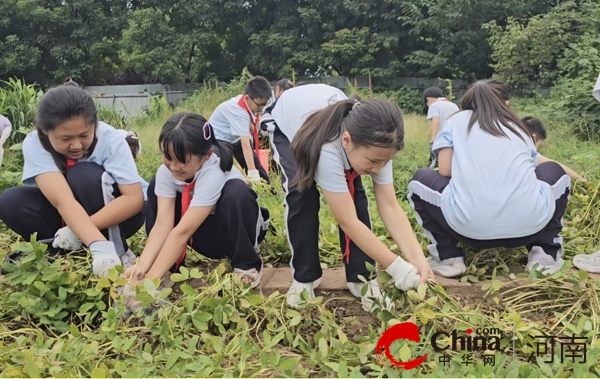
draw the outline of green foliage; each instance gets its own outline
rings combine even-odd
[[[575,133],[585,139],[597,139],[600,135],[600,104],[592,97],[592,90],[600,68],[600,39],[597,32],[600,28],[600,4],[596,2],[580,2],[568,1],[552,9],[548,14],[531,18],[526,26],[519,22],[510,19],[506,30],[492,23],[487,26],[491,33],[490,43],[494,51],[493,57],[496,62],[493,66],[499,78],[514,86],[553,86],[551,93],[552,106],[547,107],[552,115],[571,125]]]
[[[47,85],[58,84],[68,75],[84,85],[163,83],[200,83],[209,77],[227,81],[240,74],[245,66],[270,79],[289,77],[292,69],[304,76],[339,74],[357,75],[366,72],[385,78],[406,76],[460,78],[490,77],[491,49],[486,39],[490,34],[480,26],[493,20],[503,25],[507,17],[526,19],[533,15],[546,13],[557,3],[544,0],[511,0],[500,2],[488,0],[451,0],[443,2],[398,0],[293,2],[280,0],[258,0],[248,3],[234,1],[122,0],[72,0],[68,2],[2,0],[0,11],[0,78],[17,77]]]
[[[112,126],[117,129],[127,129],[127,117],[114,107],[101,102],[96,102],[97,114],[97,118],[102,121]]]
[[[493,51],[492,56],[495,63],[491,65],[495,69],[495,74],[509,85],[514,86],[521,86],[533,83],[535,85],[542,86],[553,85],[564,72],[557,69],[558,62],[564,54],[567,47],[578,39],[579,31],[575,27],[584,18],[590,17],[584,14],[585,10],[572,1],[568,1],[552,9],[549,13],[533,17],[525,23],[510,17],[505,28],[493,21],[483,26],[491,33],[489,41]]]
[[[378,97],[384,97],[398,104],[405,114],[424,114],[425,110],[422,98],[422,94],[425,88],[414,89],[404,86],[396,90],[389,90],[378,93]]]
[[[86,268],[90,266],[90,261],[85,257],[72,257],[65,259],[50,258],[46,250],[47,245],[37,243],[34,238],[31,243],[20,243],[12,246],[13,251],[21,251],[24,256],[19,264],[5,263],[1,265],[7,273],[3,280],[11,283],[2,294],[2,311],[3,315],[12,314],[17,316],[16,320],[36,323],[60,332],[69,332],[69,324],[92,324],[99,312],[106,309],[106,304],[103,299],[105,289],[110,288],[111,284],[108,279],[101,279],[95,283],[91,282]],[[118,275],[115,271],[113,281]]]
[[[37,90],[35,85],[31,84],[26,84],[22,81],[11,78],[6,82],[2,82],[5,88],[0,88],[0,114],[2,114],[10,120],[12,125],[12,132],[7,144],[10,145],[22,142],[25,138],[26,134],[35,129],[35,120],[37,105],[43,93],[41,90]]]
[[[317,292],[317,298],[294,310],[287,307],[283,293],[242,288],[239,277],[229,273],[228,263],[204,259],[194,252],[188,255],[185,268],[171,277],[177,286],[157,293],[157,283],[147,280],[137,290],[137,299],[149,305],[148,311],[121,320],[125,308],[118,299],[116,288],[125,283],[114,270],[110,279],[92,278],[88,253],[50,256],[38,242],[24,243],[3,228],[0,234],[0,258],[5,251],[18,249],[29,253],[19,266],[3,265],[8,272],[0,281],[0,376],[5,377],[449,377],[598,377],[600,350],[599,334],[600,280],[575,269],[544,278],[518,273],[518,265],[527,261],[524,249],[493,249],[467,253],[468,272],[459,291],[446,292],[440,285],[422,286],[406,293],[396,290],[387,273],[380,274],[380,288],[394,300],[398,311],[368,314],[361,310],[359,301],[345,293]],[[591,184],[573,186],[563,228],[565,257],[596,251],[600,245],[600,189],[597,170],[600,165],[599,144],[574,140],[570,124],[543,118],[550,135],[540,152],[583,173]],[[144,156],[137,161],[139,171],[148,181],[162,161],[156,141],[163,123],[175,111],[190,110],[208,117],[219,103],[241,92],[251,74],[247,72],[229,86],[200,89],[174,111],[165,107],[130,121],[144,145]],[[394,160],[394,181],[398,199],[425,250],[428,241],[406,199],[407,185],[416,170],[426,165],[428,157],[428,125],[423,115],[410,114],[410,105],[403,105],[406,134],[405,147]],[[475,365],[463,365],[460,352],[448,352],[451,360],[444,366],[429,342],[434,331],[470,328],[493,327],[501,330],[501,351],[495,355],[495,366],[484,365],[482,355],[475,355]],[[272,229],[260,247],[265,266],[287,266],[290,256],[284,225],[283,193],[278,175],[271,175],[278,193],[274,196],[264,184],[254,185],[261,205],[270,209]],[[428,353],[428,359],[418,368],[407,372],[378,361],[373,348],[384,330],[403,321],[414,321],[420,328],[421,344],[394,342],[391,353],[405,360]],[[558,352],[552,365],[544,363],[545,356],[526,363],[538,341],[535,336],[544,333],[561,336],[574,334],[587,337],[587,363],[561,362]],[[338,226],[323,198],[320,215],[320,251],[322,267],[341,267]],[[363,180],[370,205],[374,235],[393,251],[401,254],[378,215],[371,180]],[[513,100],[510,105],[522,116],[530,113],[548,117],[545,109],[553,103],[539,99]],[[399,101],[421,108],[421,90],[384,94]],[[138,256],[146,241],[142,229],[127,242]],[[9,167],[18,177],[21,168],[16,165]],[[371,97],[367,91],[358,91],[362,98]]]

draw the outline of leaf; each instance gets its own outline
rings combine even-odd
[[[254,306],[256,306],[260,304],[264,301],[264,297],[260,295],[256,295],[255,294],[247,296],[247,300]]]
[[[80,306],[79,311],[81,313],[86,313],[96,305],[93,303],[85,303]]]
[[[144,284],[144,288],[149,295],[154,296],[155,296],[156,288],[156,286],[153,281],[149,279],[145,279]]]
[[[165,365],[165,369],[168,370],[174,365],[179,358],[179,352],[177,351],[175,351],[171,353],[167,362]]]
[[[105,368],[97,367],[95,368],[94,368],[90,374],[91,378],[106,378],[108,373],[106,369]]]
[[[404,345],[400,350],[399,354],[400,358],[401,361],[406,362],[410,360],[412,354],[409,345]]]
[[[198,270],[200,269],[196,268],[193,268],[190,272],[190,277],[196,279],[201,279],[204,275],[204,273]]]
[[[25,351],[23,354],[25,359],[25,362],[23,372],[27,374],[31,377],[37,378],[41,377],[39,369],[35,361],[33,354],[29,351]]]
[[[289,370],[295,367],[296,365],[300,360],[300,358],[290,357],[286,357],[288,358],[282,358],[277,366],[278,370],[284,371]]]
[[[319,349],[323,354],[322,356],[323,358],[327,356],[328,354],[328,350],[329,348],[326,339],[323,337],[321,337],[318,343]]]
[[[588,273],[586,271],[582,270],[578,270],[577,273],[577,274],[582,281],[586,281],[589,277]]]
[[[300,315],[298,315],[294,317],[289,321],[289,325],[287,326],[292,327],[297,325],[301,322],[302,318]]]
[[[420,313],[422,315],[428,319],[430,320],[435,318],[436,316],[436,315],[431,309],[427,308],[423,308]]]
[[[182,284],[181,283],[180,289],[185,295],[190,296],[196,296],[197,294],[196,290],[186,283]]]
[[[417,288],[417,292],[420,300],[422,300],[425,298],[427,285],[425,284],[419,284]]]
[[[194,318],[200,321],[202,321],[206,322],[212,319],[213,317],[213,315],[209,313],[205,312],[197,312],[196,314],[195,312]]]
[[[179,282],[186,281],[188,278],[179,273],[178,273],[171,274],[171,278],[170,276],[171,281],[175,282]]]
[[[147,352],[142,352],[142,358],[143,360],[148,362],[152,362],[153,358],[151,354]]]

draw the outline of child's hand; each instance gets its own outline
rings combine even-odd
[[[435,280],[435,276],[430,266],[428,261],[424,257],[420,257],[415,264],[414,264],[418,271],[420,276],[420,284],[426,284],[428,280],[436,281]]]
[[[576,178],[577,182],[581,183],[585,183],[583,184],[587,183],[587,180],[581,176],[579,176]]]
[[[123,274],[124,278],[128,279],[139,280],[143,280],[147,270],[146,270],[138,260],[134,265],[126,269]]]

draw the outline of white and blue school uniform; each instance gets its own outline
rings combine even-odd
[[[434,103],[429,106],[426,118],[427,120],[431,120],[435,117],[439,117],[438,135],[442,131],[447,119],[455,113],[459,111],[459,109],[457,105],[443,97],[437,99]],[[431,151],[430,158],[429,167],[434,168],[437,164],[437,159],[435,155]]]
[[[113,127],[103,122],[99,122],[96,131],[97,142],[92,153],[78,160],[76,164],[67,170],[66,179],[76,199],[89,215],[93,215],[114,199],[120,195],[117,185],[129,185],[137,183],[143,183],[127,143]],[[38,137],[38,131],[33,131],[28,134],[23,142],[22,148],[24,159],[22,179],[24,187],[14,187],[7,190],[0,196],[0,218],[13,230],[28,241],[32,233],[38,232],[38,239],[52,238],[57,230],[64,225],[58,212],[48,201],[36,186],[35,177],[42,174],[60,171],[50,152],[44,149]],[[128,250],[126,239],[132,236],[143,224],[143,211],[130,219],[102,231],[106,238],[114,243],[118,254],[121,255]]]
[[[135,132],[122,129],[116,129],[117,132],[121,135],[123,139],[126,139],[128,137],[133,136],[137,138],[137,136]],[[138,147],[137,154],[141,154],[142,152],[142,143],[138,138]]]
[[[599,101],[600,101],[600,75],[599,75],[596,83],[593,90],[593,94],[595,98]]]
[[[233,269],[248,270],[255,269],[260,272],[263,266],[258,246],[265,236],[269,225],[269,212],[258,205],[256,193],[249,187],[240,171],[234,165],[229,172],[223,172],[220,167],[220,159],[216,154],[212,155],[195,174],[194,178],[188,182],[177,180],[165,165],[161,165],[149,186],[149,200],[146,218],[146,232],[148,236],[156,221],[158,210],[157,197],[176,199],[175,223],[180,222],[182,210],[182,194],[186,186],[192,185],[189,207],[213,207],[211,213],[190,239],[189,245],[199,253],[213,259],[230,258]],[[176,263],[171,272],[176,272],[180,266]]]
[[[10,135],[12,131],[12,125],[8,118],[4,117],[5,116],[0,115],[0,165],[1,165],[3,161],[4,151],[4,145],[10,136]]]
[[[554,257],[562,251],[561,240],[558,234],[562,228],[562,220],[569,192],[570,178],[558,164],[551,162],[537,165],[539,155],[531,138],[516,127],[519,137],[503,125],[502,130],[508,137],[497,137],[483,131],[476,121],[469,133],[467,127],[472,111],[462,111],[449,118],[433,143],[435,153],[444,148],[453,147],[451,178],[447,178],[430,169],[419,170],[409,184],[408,198],[416,212],[417,219],[431,240],[429,250],[432,255],[443,260],[450,258],[464,257],[464,251],[455,245],[460,241],[476,248],[498,247],[539,246],[548,254]]]
[[[275,124],[272,140],[275,160],[281,168],[282,185],[286,193],[284,218],[292,257],[290,264],[294,279],[300,283],[311,283],[323,276],[319,258],[319,222],[320,194],[317,188],[317,184],[323,189],[333,192],[349,192],[349,184],[346,178],[345,170],[351,169],[341,142],[341,136],[335,140],[323,145],[315,176],[315,183],[307,190],[301,193],[288,186],[296,174],[296,166],[290,148],[290,143],[309,115],[339,101],[347,99],[346,95],[339,89],[323,84],[309,84],[286,90],[279,98],[271,113]],[[369,278],[370,274],[365,266],[365,262],[375,263],[351,241],[349,255],[349,262],[345,260],[347,282],[360,282],[359,275]],[[371,228],[368,202],[360,176],[353,179],[354,189],[354,201],[358,217],[367,227]],[[383,185],[393,182],[391,161],[377,174],[371,175],[374,181]],[[344,232],[339,228],[341,250],[346,251],[346,241]]]
[[[437,99],[434,103],[429,106],[426,118],[427,120],[431,120],[435,117],[439,117],[439,122],[438,135],[442,131],[447,119],[455,113],[459,111],[459,107],[454,103],[442,97]]]
[[[216,139],[220,141],[232,144],[234,157],[247,174],[247,167],[241,144],[241,137],[248,137],[254,149],[256,148],[254,138],[250,131],[251,127],[255,124],[258,129],[258,121],[260,116],[253,113],[245,102],[244,95],[238,95],[220,104],[212,114],[208,121],[214,131]],[[254,164],[261,178],[270,183],[270,179],[266,171],[262,166],[256,153],[253,149]],[[218,149],[214,150],[218,154]]]

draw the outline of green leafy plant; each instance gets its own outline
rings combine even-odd
[[[38,102],[43,94],[42,90],[37,90],[35,84],[26,84],[20,80],[11,78],[7,81],[3,81],[0,90],[0,113],[7,117],[11,122],[13,131],[8,141],[8,145],[18,144],[23,141],[27,133],[35,129],[35,116]]]

